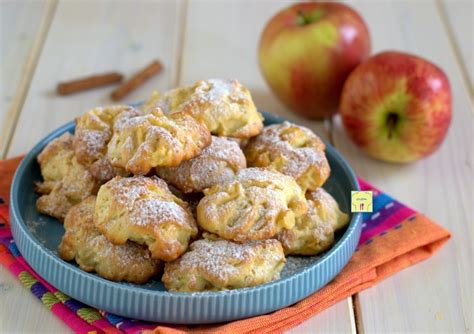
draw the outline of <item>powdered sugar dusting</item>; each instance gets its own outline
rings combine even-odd
[[[212,141],[210,145],[203,150],[200,155],[192,159],[182,162],[178,167],[166,168],[157,168],[158,175],[185,192],[201,191],[216,184],[229,181],[233,179],[237,171],[246,167],[246,161],[243,153],[238,144],[223,137],[212,137]]]
[[[188,276],[191,282],[199,277],[207,281],[215,287],[219,289],[226,288],[233,288],[232,283],[244,285],[254,285],[258,282],[268,281],[279,277],[279,272],[285,261],[281,247],[278,241],[272,239],[260,241],[251,241],[244,244],[240,244],[224,240],[218,240],[214,241],[206,239],[202,239],[191,244],[189,251],[176,261],[166,265],[165,272],[163,280],[168,287],[186,288],[178,285],[179,280],[184,276]],[[193,288],[204,288],[196,286]],[[207,288],[214,288],[211,285]]]
[[[163,180],[157,177],[134,176],[129,178],[116,177],[105,185],[113,195],[116,204],[127,208],[130,223],[139,226],[155,226],[167,222],[174,222],[177,224],[185,224],[194,227],[195,223],[193,217],[182,202],[172,194],[167,185]],[[181,202],[183,206],[177,204]]]
[[[290,256],[286,258],[287,260],[286,264],[281,273],[281,277],[283,278],[292,276],[297,273],[309,267],[315,262],[319,259],[319,256]]]
[[[161,199],[150,198],[148,199],[139,199],[134,204],[134,208],[130,216],[130,223],[143,226],[152,224],[156,226],[157,225],[166,222],[183,222],[188,220],[187,213],[181,206],[173,202],[164,201]]]
[[[119,281],[124,280],[139,283],[147,280],[157,272],[159,261],[153,260],[146,247],[130,242],[120,245],[114,245],[103,235],[99,231],[94,223],[94,218],[95,197],[89,197],[78,205],[72,208],[68,214],[64,223],[65,231],[62,241],[59,247],[59,253],[61,257],[67,260],[75,259],[82,269],[89,271],[95,271],[100,275],[108,279]]]
[[[248,261],[256,255],[254,250],[252,247],[255,242],[253,244],[241,245],[223,240],[211,242],[206,240],[198,240],[191,245],[189,255],[185,254],[180,262],[181,268],[186,269],[193,270],[197,268],[202,268],[203,271],[211,273],[211,275],[219,277],[223,280],[227,279],[229,275],[236,274],[238,273],[238,269],[230,263]]]
[[[98,107],[90,110],[77,119],[76,130],[76,136],[74,146],[79,162],[89,164],[103,157],[106,152],[107,145],[112,136],[112,130],[113,126],[116,121],[130,118],[138,115],[139,111],[128,106],[112,106],[108,107]]]
[[[204,147],[208,146],[211,140],[210,132],[202,123],[185,113],[175,113],[166,117],[160,109],[156,109],[148,114],[128,119],[115,125],[113,135],[108,147],[107,155],[114,166],[123,168],[135,174],[148,174],[151,168],[177,166],[181,161],[189,159],[199,154]]]
[[[142,197],[145,197],[149,192],[147,185],[156,182],[160,182],[155,178],[147,178],[143,176],[137,176],[132,178],[124,178],[118,177],[113,179],[104,185],[109,188],[110,192],[114,195],[114,199],[117,204],[128,207],[130,211],[133,207],[133,203]]]
[[[269,169],[261,168],[246,168],[238,172],[237,178],[240,182],[253,181],[266,182],[270,182],[282,179],[286,181],[292,179],[278,172]]]
[[[251,141],[246,148],[246,154],[251,166],[255,161],[259,161],[260,156],[265,153],[269,155],[270,159],[270,163],[279,159],[283,159],[284,163],[279,165],[278,170],[284,174],[297,178],[312,166],[316,166],[319,168],[325,164],[326,158],[324,152],[325,147],[323,142],[310,130],[304,127],[293,124],[289,122],[282,123],[265,127],[262,133]]]
[[[250,92],[236,80],[211,79],[198,81],[193,85],[175,89],[165,93],[161,96],[153,96],[149,104],[155,107],[162,108],[166,114],[173,114],[183,112],[190,114],[197,119],[205,123],[210,132],[222,136],[227,136],[243,138],[248,138],[257,135],[261,130],[263,126],[263,117],[256,109],[255,105],[252,100]],[[147,105],[147,110],[153,109]]]
[[[37,218],[33,220],[31,219],[25,220],[25,223],[28,228],[33,235],[44,245],[46,245],[48,241],[44,236],[44,233],[41,233],[41,230],[44,230],[50,222],[48,222],[44,216],[38,216]]]
[[[286,220],[282,218],[293,211],[296,216],[307,209],[303,192],[293,179],[278,172],[261,168],[247,168],[239,171],[235,181],[221,185],[217,189],[213,188],[201,201],[198,206],[198,214],[199,224],[206,230],[217,234],[224,238],[241,242],[254,239],[259,240],[272,237],[283,228],[290,228],[294,222],[289,215]]]
[[[245,94],[242,89],[242,86],[235,80],[211,79],[205,81],[201,81],[197,87],[195,92],[198,99],[214,103],[222,103],[223,100],[231,100],[232,102],[236,102],[247,98]]]
[[[202,151],[201,156],[206,157],[228,161],[234,159],[241,158],[245,159],[242,151],[237,143],[228,139],[224,137],[219,137],[213,136],[211,144]]]

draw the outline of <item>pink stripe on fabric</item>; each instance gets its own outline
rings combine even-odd
[[[27,271],[22,264],[17,261],[15,261],[10,265],[8,269],[16,276],[18,277],[22,271]]]
[[[81,334],[86,334],[92,332],[102,333],[102,331],[91,325],[79,317],[62,303],[56,303],[51,309],[51,311],[65,323],[69,327],[76,333]]]
[[[388,217],[382,222],[376,226],[365,232],[361,235],[360,239],[359,244],[362,244],[373,237],[398,225],[402,223],[406,219],[416,213],[415,211],[407,207],[404,207],[399,210]]]
[[[106,319],[103,318],[92,322],[92,325],[102,330],[106,333],[115,333],[119,334],[123,333],[122,331],[118,329],[114,326],[109,323]]]
[[[359,185],[362,191],[363,190],[377,190],[378,192],[378,189],[377,189],[370,184],[359,178],[357,178]]]
[[[12,236],[10,231],[6,229],[3,228],[3,226],[0,230],[0,238],[11,238]]]

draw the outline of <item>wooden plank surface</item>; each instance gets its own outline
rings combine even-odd
[[[175,51],[178,43],[177,3],[170,1],[142,1],[137,2],[75,1],[63,1],[58,5],[57,13],[52,25],[31,84],[29,95],[25,102],[8,154],[10,156],[25,153],[36,142],[55,128],[71,120],[92,107],[112,103],[109,96],[114,86],[109,86],[68,96],[56,96],[55,89],[58,82],[86,75],[109,71],[121,71],[128,77],[156,58],[160,59],[164,66],[164,71],[124,99],[124,103],[138,101],[148,97],[153,89],[164,90],[171,86],[176,79],[175,67],[176,63]]]
[[[0,39],[0,53],[2,57],[0,75],[0,92],[1,96],[0,117],[0,157],[3,158],[9,137],[13,132],[18,104],[22,102],[22,94],[27,91],[32,70],[34,70],[35,54],[36,49],[41,47],[41,29],[45,29],[48,24],[47,12],[53,4],[39,1],[1,1],[0,6],[1,24]],[[47,323],[46,329],[51,332],[56,332],[69,329],[64,325],[35,298],[31,294],[6,268],[0,265],[0,327],[0,332],[4,333],[15,332],[31,332],[44,323]]]
[[[349,141],[340,122],[340,118],[336,118],[334,137],[336,146],[350,162],[357,174],[402,201],[437,221],[453,233],[453,239],[431,259],[404,271],[368,290],[359,294],[361,306],[361,317],[365,331],[378,333],[415,331],[424,332],[463,332],[472,330],[472,207],[472,175],[473,115],[469,97],[437,9],[434,2],[369,2],[353,3],[366,20],[372,33],[374,51],[396,49],[418,54],[433,61],[445,70],[450,79],[453,92],[453,120],[447,139],[436,153],[424,160],[408,165],[390,164],[376,161],[366,156]]]
[[[46,2],[34,1],[7,1],[0,1],[0,53],[1,57],[0,78],[0,158],[4,155],[9,137],[12,133],[16,116],[16,106],[21,98],[20,94],[16,94],[23,91],[23,86],[27,85],[29,80],[28,64],[35,61],[34,52],[35,45],[41,42],[34,43],[40,38],[39,34],[48,7]]]
[[[267,21],[280,9],[286,6],[289,2],[263,1],[250,2],[233,1],[224,2],[214,1],[190,1],[187,12],[186,29],[184,41],[182,65],[179,84],[188,84],[200,79],[216,77],[221,78],[237,78],[243,83],[250,88],[256,104],[260,109],[270,111],[311,128],[323,137],[327,137],[322,123],[303,119],[290,112],[276,100],[269,90],[260,74],[257,61],[257,49],[259,34]],[[295,327],[292,332],[307,332],[315,329],[319,332],[350,332],[354,329],[353,322],[353,311],[350,301],[346,300],[339,303],[332,308],[308,320],[299,326]]]
[[[53,92],[58,81],[101,71],[118,70],[129,76],[155,58],[160,58],[166,70],[158,77],[154,78],[142,88],[128,97],[127,101],[136,101],[147,97],[153,88],[166,89],[174,85],[177,73],[176,68],[177,63],[175,54],[180,42],[179,36],[181,3],[170,1],[153,2],[149,1],[127,2],[64,1],[59,4],[32,81],[29,93],[20,116],[8,155],[13,156],[25,153],[41,138],[57,127],[71,120],[89,108],[99,105],[110,104],[109,96],[111,88],[103,88],[67,97],[59,97]],[[70,332],[69,328],[61,321],[2,267],[0,273],[0,332],[42,332],[46,333],[63,332]]]
[[[452,39],[454,49],[464,75],[466,78],[470,89],[471,97],[474,93],[474,2],[469,0],[443,0],[439,2],[442,16],[446,21],[449,38]]]

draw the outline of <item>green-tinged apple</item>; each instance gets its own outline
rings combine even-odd
[[[416,56],[404,53],[390,51],[375,55],[360,65],[351,73],[344,86],[341,98],[340,113],[346,130],[354,142],[372,157],[385,161],[394,162],[411,162],[429,155],[439,147],[446,135],[450,124],[452,111],[451,102],[451,92],[448,78],[440,68],[426,60]]]
[[[295,4],[277,13],[267,24],[261,36],[259,47],[259,61],[261,70],[268,84],[279,99],[291,109],[309,118],[322,118],[336,113],[343,84],[348,75],[357,65],[367,58],[370,52],[370,38],[368,29],[362,18],[351,8],[343,4],[332,2],[313,2]]]

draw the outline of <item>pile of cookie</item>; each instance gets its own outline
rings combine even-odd
[[[168,290],[183,292],[233,289],[253,286],[277,279],[285,263],[285,256],[300,255],[312,256],[327,250],[334,242],[334,232],[348,224],[348,215],[342,212],[334,199],[321,187],[330,175],[324,143],[309,129],[287,122],[263,127],[263,117],[256,109],[248,89],[235,80],[200,80],[193,85],[175,89],[162,94],[156,93],[138,109],[127,105],[95,108],[77,118],[75,134],[66,133],[50,142],[37,157],[44,181],[36,183],[38,211],[64,221],[65,233],[59,246],[59,254],[62,259],[76,262],[84,271],[95,272],[106,279],[142,284],[162,273],[161,279]]]

